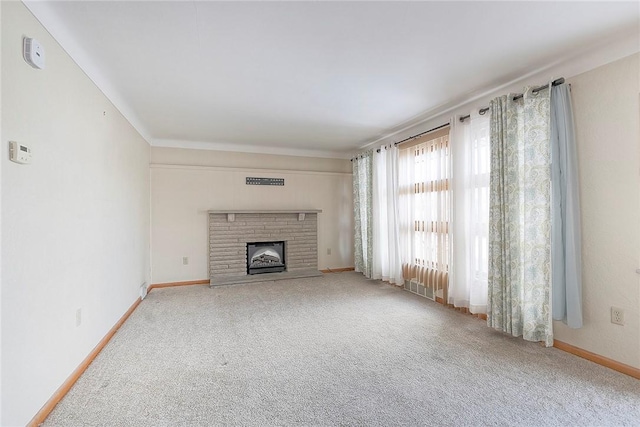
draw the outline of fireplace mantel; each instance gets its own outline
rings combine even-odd
[[[229,222],[235,221],[235,214],[298,214],[298,220],[300,221],[304,220],[306,214],[315,214],[323,212],[321,209],[292,209],[290,210],[209,210],[208,213],[211,214],[226,214]]]
[[[320,209],[302,209],[280,210],[239,210],[209,210],[208,213],[221,214],[237,213],[238,214],[252,214],[256,213],[265,214],[277,214],[284,213],[282,214],[291,213],[320,213],[323,211]]]

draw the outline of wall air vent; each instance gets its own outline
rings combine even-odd
[[[284,186],[284,178],[270,178],[250,177],[246,177],[246,185],[256,185],[279,186]]]

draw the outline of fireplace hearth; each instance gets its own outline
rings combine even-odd
[[[251,275],[256,274],[281,272],[286,270],[285,255],[284,251],[285,245],[285,241],[276,241],[272,242],[259,242],[247,243],[247,274]]]

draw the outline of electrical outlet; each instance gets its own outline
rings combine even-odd
[[[611,307],[611,323],[619,325],[624,325],[624,311],[620,308],[615,307]]]
[[[147,281],[143,282],[140,288],[140,294],[141,300],[145,298],[147,294]]]
[[[188,265],[189,263],[189,258],[187,257],[183,257],[182,260],[183,265]]]
[[[78,327],[81,325],[82,321],[82,309],[80,308],[79,307],[76,311],[76,327]]]

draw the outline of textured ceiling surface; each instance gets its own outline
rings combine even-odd
[[[205,146],[316,150],[331,152],[350,152],[408,123],[415,122],[448,103],[497,86],[625,33],[638,30],[638,2],[325,2],[59,1],[25,3],[151,144],[166,145],[195,142]]]

